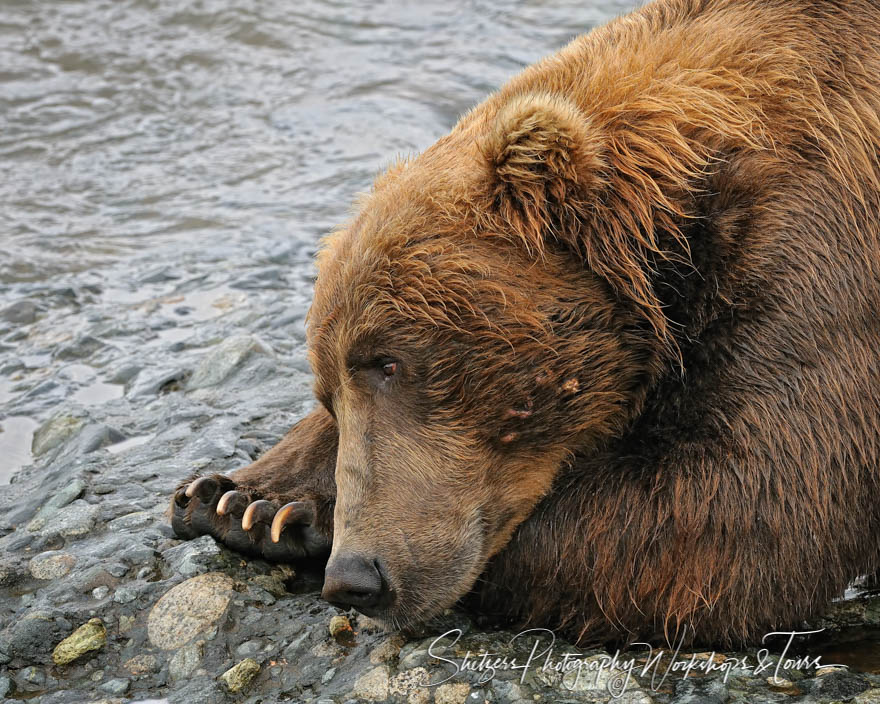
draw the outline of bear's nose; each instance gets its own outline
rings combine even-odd
[[[345,607],[352,606],[360,610],[375,608],[381,604],[388,591],[385,581],[380,573],[377,560],[355,553],[344,553],[331,558],[326,566],[322,597],[327,601],[335,605]]]

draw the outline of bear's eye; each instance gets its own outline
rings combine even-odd
[[[382,368],[382,372],[385,378],[393,377],[396,373],[398,368],[398,363],[395,361],[388,361],[383,363]]]

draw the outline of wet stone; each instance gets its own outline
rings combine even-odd
[[[215,386],[221,383],[228,377],[249,357],[253,354],[272,355],[271,350],[257,337],[246,335],[239,335],[225,340],[205,356],[196,368],[187,384],[187,390],[193,390]]]
[[[183,647],[177,650],[170,660],[169,667],[169,674],[172,680],[179,680],[188,678],[198,666],[203,656],[204,646],[205,642],[202,640],[198,640]]]
[[[90,504],[79,498],[63,508],[46,520],[45,525],[40,529],[41,535],[52,536],[74,537],[89,534],[95,527],[100,510],[98,506]],[[33,522],[27,527],[32,530]]]
[[[55,516],[61,508],[67,506],[82,495],[87,486],[83,480],[79,479],[75,479],[60,490],[47,501],[37,512],[28,524],[27,529],[32,532],[37,531],[44,527],[51,517]]]
[[[0,311],[0,319],[19,325],[26,325],[35,322],[38,309],[37,305],[33,302],[25,299],[16,302]]]
[[[185,576],[189,576],[210,571],[220,565],[221,550],[216,541],[210,536],[205,535],[164,551],[161,556],[174,571]]]
[[[55,642],[69,634],[73,625],[66,619],[53,612],[42,610],[36,610],[28,613],[21,619],[11,624],[4,632],[6,643],[5,651],[11,656],[22,658],[29,661],[42,661]]]
[[[139,511],[127,514],[114,519],[107,524],[109,529],[114,531],[129,530],[133,530],[141,528],[154,522],[155,518],[150,512],[144,511]]]
[[[379,666],[370,670],[356,680],[354,688],[352,692],[353,697],[370,701],[383,701],[388,697],[389,693],[390,681],[388,669],[384,666]]]
[[[84,421],[80,418],[64,415],[58,415],[45,422],[35,431],[32,441],[32,453],[38,457],[54,449],[79,432],[84,425]]]
[[[155,646],[164,649],[175,649],[184,645],[213,627],[224,615],[232,594],[233,580],[226,575],[214,572],[194,577],[174,587],[155,604],[148,617],[147,625],[150,642]]]
[[[94,618],[81,626],[56,646],[53,652],[53,661],[58,665],[64,665],[69,663],[88,652],[102,648],[106,642],[106,629],[100,619]]]
[[[223,680],[230,692],[235,693],[240,691],[247,687],[260,671],[260,665],[254,660],[250,658],[246,658],[222,674],[221,679]]]
[[[24,668],[19,672],[18,677],[20,681],[39,688],[45,686],[46,680],[46,675],[44,671],[34,666],[29,666]]]
[[[258,640],[250,640],[252,641],[247,641],[238,646],[235,651],[238,656],[243,658],[255,656],[263,646],[262,642]]]
[[[121,695],[128,691],[131,682],[127,679],[119,678],[115,678],[107,681],[100,685],[99,689],[110,694],[117,695]]]
[[[56,579],[64,576],[68,574],[76,563],[76,558],[72,555],[66,553],[55,551],[48,551],[38,555],[31,559],[29,566],[30,571],[34,578],[43,580]]]
[[[78,446],[80,454],[87,454],[103,448],[120,442],[126,439],[126,436],[114,428],[101,424],[93,424],[85,427],[80,433]]]

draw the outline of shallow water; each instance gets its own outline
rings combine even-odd
[[[304,313],[311,290],[312,256],[319,238],[345,219],[354,195],[368,187],[376,172],[396,156],[421,150],[445,133],[461,114],[523,66],[560,47],[577,34],[632,7],[631,2],[537,2],[397,3],[246,1],[73,0],[65,3],[21,0],[0,4],[0,310],[23,298],[37,304],[36,322],[0,320],[0,419],[11,414],[40,423],[60,410],[115,402],[124,391],[100,369],[124,357],[150,354],[152,364],[190,339],[200,322],[249,305],[265,290]],[[0,437],[0,482],[29,460],[30,424],[16,419]],[[86,379],[64,374],[63,346],[92,366]],[[94,336],[105,349],[96,359],[75,347],[82,336]],[[149,318],[153,333],[145,340],[134,319],[140,313]],[[131,321],[115,330],[108,321]]]

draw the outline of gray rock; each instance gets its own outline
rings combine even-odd
[[[4,632],[6,639],[6,645],[5,650],[9,656],[18,657],[30,662],[42,662],[48,660],[47,656],[56,642],[70,633],[73,625],[66,619],[53,612],[42,610],[36,610],[28,613],[22,618],[12,623]]]
[[[101,690],[114,695],[121,695],[128,691],[131,682],[127,679],[121,678],[115,678],[103,683],[99,686]]]
[[[12,683],[9,677],[4,675],[5,676],[0,676],[0,697],[6,697],[10,692],[12,688]]]
[[[25,325],[33,323],[36,319],[38,308],[36,304],[31,301],[25,299],[16,302],[0,311],[0,318],[8,322],[18,325]]]
[[[142,366],[137,364],[127,364],[113,373],[109,379],[109,383],[119,385],[128,383],[138,375],[142,369]]]
[[[137,599],[138,591],[128,586],[121,586],[115,591],[113,599],[116,603],[125,604],[129,603]]]
[[[243,643],[236,648],[236,655],[243,658],[255,656],[260,650],[263,644],[261,640],[251,640]]]
[[[70,504],[82,495],[86,488],[86,483],[80,479],[75,479],[60,490],[40,508],[28,524],[27,529],[32,532],[40,530],[45,526],[49,519],[57,515],[60,509]]]
[[[118,531],[127,530],[134,530],[153,523],[155,519],[152,513],[145,511],[137,511],[119,517],[110,521],[107,525],[110,530]]]
[[[98,506],[90,504],[79,498],[63,508],[59,509],[46,523],[40,530],[41,535],[51,536],[73,537],[87,534],[93,530],[100,510]],[[33,531],[32,522],[27,528]]]
[[[126,439],[126,436],[117,430],[104,424],[92,424],[85,427],[79,434],[78,450],[80,454],[87,454],[122,441]]]
[[[96,352],[104,346],[103,342],[92,336],[88,335],[83,335],[74,340],[73,342],[59,349],[56,354],[57,358],[63,360],[69,360],[82,359],[90,356]]]
[[[166,550],[162,553],[162,557],[174,571],[185,576],[191,576],[202,573],[208,572],[221,564],[221,550],[216,541],[210,536],[206,535]]]
[[[76,563],[76,558],[72,555],[66,553],[55,551],[48,551],[35,556],[30,560],[29,567],[31,574],[37,579],[46,580],[59,578],[68,574]]]
[[[181,387],[190,374],[190,369],[177,366],[164,369],[145,371],[139,374],[129,390],[128,395],[133,398],[158,395],[159,393]]]
[[[259,354],[272,355],[271,350],[257,337],[246,335],[240,335],[226,339],[204,357],[195,370],[187,385],[188,390],[200,389],[218,385],[228,377],[249,357],[253,354]]]
[[[43,670],[34,666],[29,666],[24,668],[19,672],[18,677],[21,681],[25,682],[38,688],[45,686],[46,680],[46,675]]]
[[[84,421],[79,418],[62,414],[51,418],[40,426],[35,432],[32,441],[32,452],[35,457],[39,457],[62,444],[68,439],[76,435],[84,425]]]
[[[177,650],[169,662],[169,674],[172,680],[180,680],[188,678],[200,663],[203,656],[205,641],[199,640],[182,647]]]

